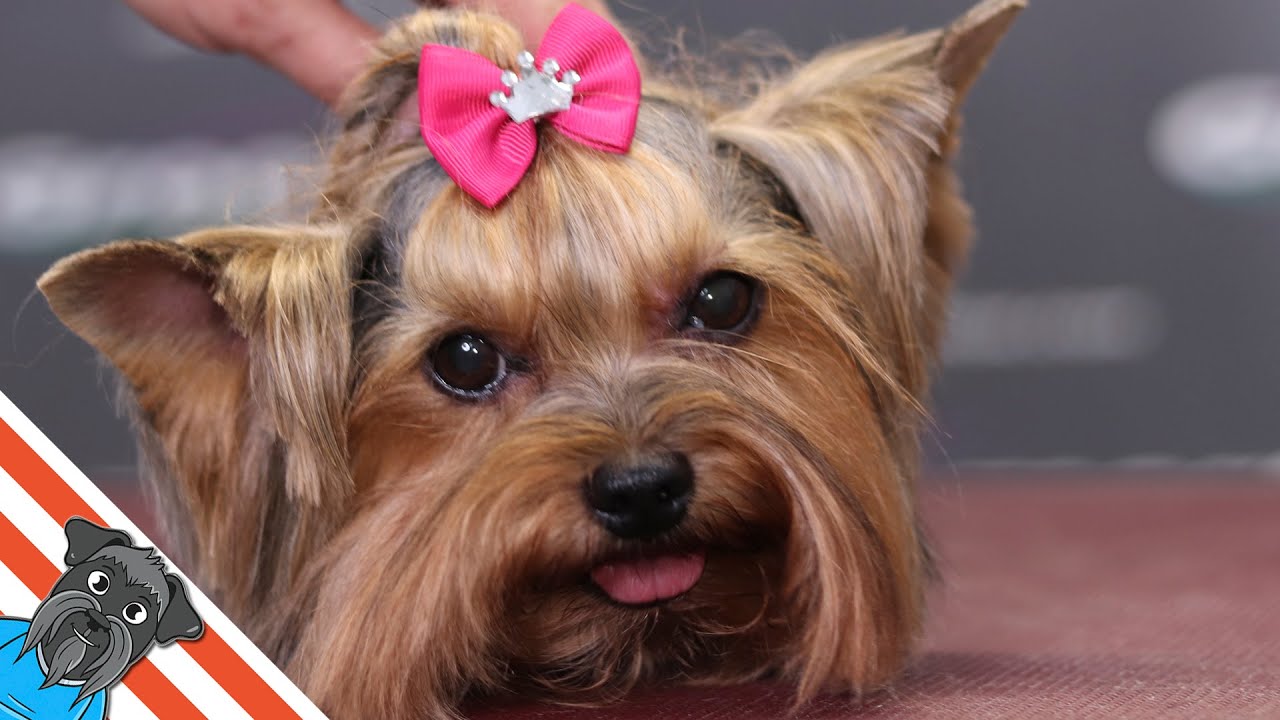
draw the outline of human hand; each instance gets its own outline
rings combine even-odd
[[[351,80],[362,70],[370,46],[378,37],[379,31],[345,8],[339,0],[125,0],[131,7],[157,27],[192,46],[206,51],[245,54],[281,72],[317,98],[333,106]],[[419,5],[436,7],[453,6],[492,10],[504,16],[520,30],[529,46],[534,48],[556,14],[568,0],[417,0]],[[580,5],[609,18],[605,0],[579,0]]]

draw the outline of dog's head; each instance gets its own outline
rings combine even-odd
[[[164,562],[149,548],[135,547],[126,532],[103,528],[80,518],[72,518],[65,525],[68,548],[64,558],[68,568],[35,612],[21,653],[36,651],[46,677],[43,688],[60,683],[82,686],[76,702],[117,682],[154,644],[167,645],[179,639],[196,639],[203,633],[203,624],[191,606],[180,578],[164,571]]]
[[[651,677],[743,678],[776,669],[799,681],[802,697],[824,687],[866,688],[899,668],[919,624],[927,563],[912,498],[921,410],[952,276],[965,255],[970,225],[950,167],[961,99],[1022,3],[988,0],[946,30],[840,47],[734,95],[648,79],[632,149],[622,157],[583,148],[542,126],[534,166],[503,204],[489,211],[464,194],[436,165],[400,109],[412,100],[422,44],[464,46],[509,67],[522,47],[514,30],[493,16],[426,11],[393,28],[353,92],[317,209],[306,226],[205,230],[168,242],[128,242],[82,253],[57,265],[40,284],[59,316],[121,369],[140,410],[144,438],[177,549],[235,618],[263,618],[255,631],[325,707],[342,717],[382,707],[390,717],[443,706],[467,690],[533,685],[560,695],[608,695]]]

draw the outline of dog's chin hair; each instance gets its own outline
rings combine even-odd
[[[78,695],[78,701],[112,685],[122,678],[129,668],[133,649],[131,636],[121,620],[108,616],[110,639],[104,652],[89,666],[93,673],[87,678]]]
[[[56,593],[41,604],[32,620],[21,653],[23,654],[35,648],[37,644],[52,638],[70,616],[77,611],[99,610],[98,603],[87,593],[72,590]]]
[[[42,689],[50,687],[64,680],[68,673],[78,668],[83,661],[88,646],[73,634],[47,653],[43,650],[75,612],[101,609],[91,596],[77,591],[64,591],[53,596],[43,603],[33,619],[21,655],[33,649],[39,652],[46,667]],[[117,682],[128,670],[133,648],[131,636],[123,622],[117,618],[108,616],[109,637],[103,652],[85,668],[92,673],[80,685],[77,702]]]
[[[517,663],[519,684],[509,689],[516,693],[544,697],[566,705],[596,706],[616,701],[647,680],[675,679],[692,684],[734,682],[756,679],[770,671],[770,660],[753,642],[762,643],[777,612],[769,587],[770,570],[760,558],[750,557],[743,562],[758,579],[760,592],[749,593],[747,617],[735,623],[722,617],[725,598],[698,586],[683,596],[648,608],[602,607],[603,600],[588,590],[573,587],[544,600],[536,617],[512,620],[527,636],[524,641],[539,648],[539,656]],[[726,657],[729,646],[738,649],[731,663],[721,663],[712,679],[701,661],[707,657]],[[525,623],[550,622],[536,629]]]
[[[74,635],[65,640],[50,653],[42,654],[47,664],[46,677],[40,689],[47,688],[56,684],[64,679],[67,673],[73,669],[83,660],[87,646]]]

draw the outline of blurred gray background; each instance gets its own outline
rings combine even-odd
[[[959,295],[928,451],[935,466],[1121,463],[1136,466],[1280,466],[1280,333],[1276,330],[1280,269],[1280,7],[1278,0],[1033,0],[970,98],[961,170],[980,222],[978,245]],[[55,259],[74,250],[125,236],[165,236],[188,228],[259,215],[283,203],[289,183],[281,165],[309,161],[328,122],[321,108],[288,82],[246,60],[191,52],[153,30],[116,1],[8,2],[0,19],[0,388],[89,474],[108,484],[129,482],[135,452],[126,427],[114,416],[110,385],[87,347],[60,328],[34,289],[34,281]],[[687,26],[692,45],[762,27],[806,54],[832,43],[899,28],[926,30],[962,13],[966,0],[794,0],[787,2],[638,0],[616,8],[623,19],[653,37]],[[407,10],[407,1],[361,0],[349,6],[379,24]]]

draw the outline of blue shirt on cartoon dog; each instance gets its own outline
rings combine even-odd
[[[46,678],[35,648],[20,656],[31,621],[15,618],[0,617],[0,720],[102,720],[105,716],[108,692],[104,689],[76,702],[80,689],[79,685],[56,684],[40,690]]]

